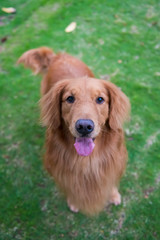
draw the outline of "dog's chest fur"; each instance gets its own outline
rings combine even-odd
[[[104,142],[99,142],[98,138],[95,142],[96,146],[91,156],[86,157],[82,157],[77,154],[75,150],[72,142],[68,145],[62,144],[62,140],[55,139],[54,134],[49,134],[47,137],[47,143],[46,145],[47,149],[45,159],[45,166],[53,177],[55,181],[64,194],[70,202],[79,208],[82,212],[90,214],[91,213],[99,212],[107,203],[111,191],[115,183],[115,179],[120,178],[125,167],[125,163],[124,154],[122,159],[121,155],[121,151],[125,152],[125,147],[123,143],[123,133],[119,134],[119,141],[117,141],[117,135],[115,138],[113,133],[112,133],[107,147],[107,140]],[[105,143],[106,147],[103,146]],[[107,139],[106,137],[103,139]]]

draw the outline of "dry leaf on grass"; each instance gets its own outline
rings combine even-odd
[[[69,33],[74,31],[75,30],[77,25],[76,22],[74,22],[70,23],[65,29],[65,32]]]
[[[8,37],[6,36],[0,39],[1,43],[3,43],[7,41]]]
[[[120,65],[122,62],[122,60],[119,59],[118,62]]]
[[[16,9],[12,7],[6,8],[4,7],[0,9],[2,10],[2,11],[6,13],[15,13],[16,11]]]

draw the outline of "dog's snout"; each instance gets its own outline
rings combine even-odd
[[[92,120],[88,119],[81,119],[77,120],[77,121],[75,125],[77,132],[83,135],[84,136],[90,133],[94,130],[94,122]]]

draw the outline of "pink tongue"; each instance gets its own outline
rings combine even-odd
[[[84,137],[80,138],[76,138],[76,141],[74,145],[76,150],[79,155],[83,156],[87,156],[91,154],[93,150],[95,145],[92,139],[93,138],[87,138]]]

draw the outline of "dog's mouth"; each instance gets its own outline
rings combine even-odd
[[[79,137],[75,139],[75,143],[74,146],[77,152],[80,156],[89,156],[92,152],[95,146],[94,142],[94,138],[83,137]]]

